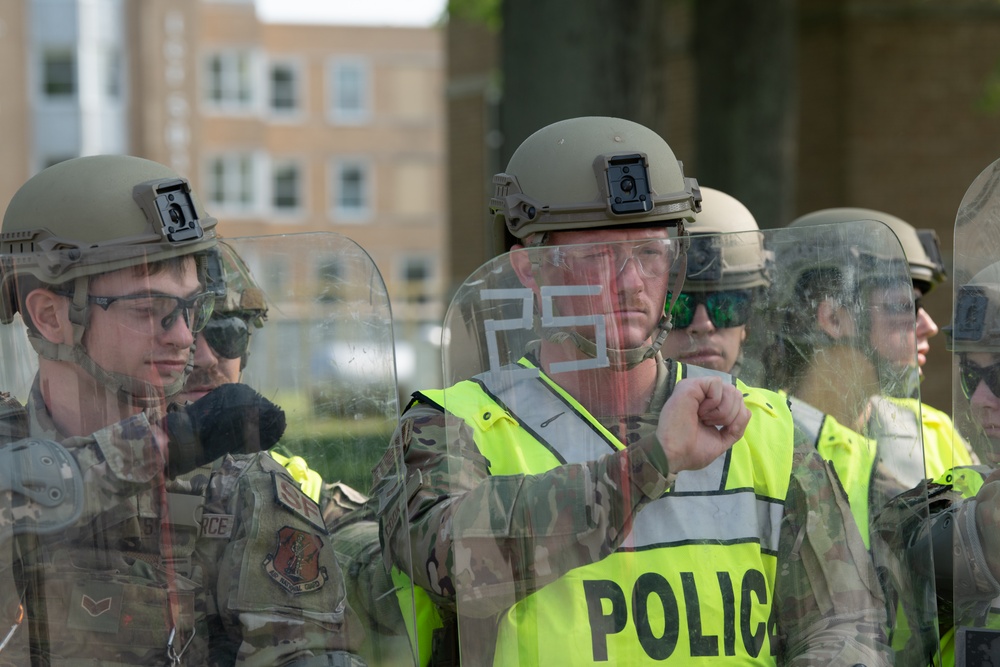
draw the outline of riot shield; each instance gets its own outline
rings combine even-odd
[[[231,239],[226,262],[217,250],[166,264],[110,250],[99,260],[122,270],[54,287],[57,298],[88,305],[81,345],[99,370],[92,373],[71,362],[59,379],[70,386],[53,392],[42,369],[34,389],[18,397],[27,407],[27,435],[59,441],[81,470],[82,511],[55,531],[44,529],[48,509],[32,496],[34,515],[15,526],[12,591],[20,594],[3,611],[24,610],[24,619],[0,650],[0,663],[27,664],[26,649],[58,665],[71,658],[110,664],[203,664],[232,661],[249,650],[276,664],[308,652],[337,661],[358,655],[371,665],[414,665],[412,587],[382,566],[376,523],[364,510],[373,467],[381,461],[383,478],[402,474],[398,463],[383,457],[398,416],[391,314],[385,284],[368,254],[349,238],[329,233]],[[13,477],[15,516],[41,472],[22,463]],[[68,414],[83,414],[81,433],[62,431]],[[141,391],[141,407],[123,399],[122,390]],[[72,410],[46,406],[78,396]],[[24,346],[18,336],[7,335],[2,342]]]
[[[932,551],[923,534],[929,512],[924,458],[922,404],[912,392],[918,369],[915,302],[909,267],[894,233],[879,221],[861,220],[829,224],[807,224],[765,232],[766,246],[773,251],[775,263],[768,297],[755,307],[747,327],[746,366],[748,381],[788,394],[798,444],[810,446],[832,463],[851,502],[851,509],[881,578],[886,600],[889,638],[897,664],[931,664],[939,651]]]
[[[997,382],[997,364],[1000,360],[1000,264],[1000,253],[1000,159],[984,169],[969,187],[957,212],[954,239],[954,306],[952,322],[947,331],[953,356],[953,414],[957,433],[956,446],[970,445],[980,465],[955,469],[942,482],[949,485],[948,504],[933,525],[939,528],[945,547],[934,552],[942,554],[938,568],[945,573],[939,581],[940,595],[951,602],[942,612],[942,651],[958,665],[969,666],[996,664],[1000,657],[1000,585],[996,584],[1000,570],[1000,543],[996,542],[998,509],[997,483],[987,483],[1000,461],[1000,387]]]
[[[604,234],[599,243],[514,249],[481,267],[458,290],[445,319],[443,409],[455,416],[448,440],[454,502],[449,507],[455,561],[453,573],[463,664],[651,664],[670,659],[683,664],[695,658],[787,658],[874,663],[891,659],[883,634],[904,607],[915,629],[923,612],[911,596],[928,593],[914,581],[887,591],[877,584],[876,565],[890,562],[885,541],[866,541],[883,504],[868,506],[867,483],[877,462],[874,443],[854,432],[844,470],[859,471],[851,482],[865,508],[855,518],[813,443],[801,443],[780,382],[803,369],[775,355],[804,352],[799,341],[784,336],[805,306],[795,291],[760,289],[709,297],[685,294],[679,280],[690,269],[719,272],[722,246],[760,243],[748,235],[705,236],[697,240]],[[898,241],[883,224],[860,223],[836,229],[837,242],[844,244],[845,279],[836,284],[860,317],[877,306],[896,314],[906,306],[913,329],[912,290],[892,291],[909,282]],[[742,439],[709,463],[669,472],[673,444],[699,429],[697,419],[676,428],[672,418],[692,411],[667,400],[711,376],[739,387],[753,416]],[[759,339],[744,351],[742,369],[758,369],[757,388],[714,370],[665,359],[656,351],[666,334],[663,309],[679,322],[708,317]],[[838,392],[855,399],[859,425],[872,397],[890,394],[896,379],[886,365],[872,362],[873,346],[859,335],[874,328],[859,320],[851,339],[856,352],[837,355]],[[818,229],[761,232],[771,250],[816,246]],[[823,516],[822,537],[805,516]],[[879,252],[857,253],[859,237]],[[823,638],[810,634],[825,623],[830,633]]]

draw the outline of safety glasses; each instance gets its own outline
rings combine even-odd
[[[963,354],[959,360],[960,380],[963,393],[966,398],[970,398],[977,388],[980,382],[985,382],[987,387],[995,396],[1000,397],[1000,362],[986,367],[979,366],[969,361]]]
[[[710,320],[716,328],[729,328],[746,324],[751,310],[752,290],[725,290],[710,292],[681,292],[668,312],[674,329],[685,329],[692,324],[698,304],[703,304]],[[668,308],[673,296],[668,292],[667,297]]]
[[[229,359],[241,358],[247,352],[250,338],[250,328],[248,322],[241,316],[226,316],[214,315],[208,322],[202,332],[208,344],[217,355]]]
[[[619,275],[624,269],[630,259],[634,260],[641,275],[648,278],[661,276],[667,272],[679,253],[679,245],[674,239],[664,238],[646,241],[637,244],[617,243],[602,243],[563,247],[556,247],[549,249],[545,256],[550,264],[581,275],[594,276],[602,280]]]
[[[158,294],[134,294],[118,296],[88,296],[88,301],[106,311],[113,310],[122,316],[127,326],[137,330],[145,330],[149,323],[158,321],[164,331],[169,330],[177,320],[180,315],[192,333],[197,333],[204,328],[213,311],[216,296],[208,291],[189,298]],[[63,295],[72,298],[71,294]]]

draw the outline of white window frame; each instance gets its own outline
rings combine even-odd
[[[260,59],[253,48],[235,48],[219,49],[205,54],[202,59],[202,103],[206,109],[213,112],[237,115],[246,115],[256,113],[259,102],[261,85],[260,80],[259,63]],[[214,72],[214,64],[217,60],[221,66],[218,75]],[[245,80],[242,70],[245,66]],[[217,75],[222,81],[216,81]],[[243,97],[245,88],[246,98]]]
[[[249,216],[260,210],[258,193],[261,192],[259,174],[261,170],[259,166],[260,161],[253,151],[235,151],[215,154],[206,157],[204,165],[204,198],[206,207],[210,210],[233,216]],[[218,166],[223,167],[221,189],[222,199],[216,197],[219,192],[219,176],[216,172]],[[248,167],[248,173],[243,171]]]
[[[374,169],[370,162],[363,158],[341,158],[334,161],[331,168],[330,189],[331,199],[330,206],[331,216],[336,222],[349,224],[362,223],[369,221],[373,215],[374,188]],[[363,205],[356,207],[346,207],[342,206],[344,177],[348,170],[359,170],[363,177],[361,197]]]
[[[327,85],[328,117],[331,123],[338,125],[363,125],[369,123],[372,117],[373,95],[374,88],[372,67],[367,60],[357,57],[333,58],[328,62],[326,79]],[[349,71],[356,72],[360,78],[358,95],[359,101],[357,106],[347,106],[343,104],[341,80],[341,75]]]

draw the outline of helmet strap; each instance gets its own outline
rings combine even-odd
[[[611,367],[620,369],[630,370],[648,359],[655,357],[659,351],[671,328],[669,319],[665,314],[659,321],[654,331],[655,335],[651,343],[634,348],[624,349],[607,348],[607,354]],[[536,328],[547,341],[560,344],[568,340],[587,357],[595,358],[599,355],[596,343],[575,331],[556,330],[541,328],[540,319],[536,316],[535,320]]]

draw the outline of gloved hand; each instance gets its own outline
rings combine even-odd
[[[283,410],[245,384],[234,383],[219,386],[200,399],[184,406],[173,406],[164,420],[164,428],[168,436],[168,477],[174,477],[228,454],[252,453],[270,449],[281,439],[286,427],[285,414]]]

